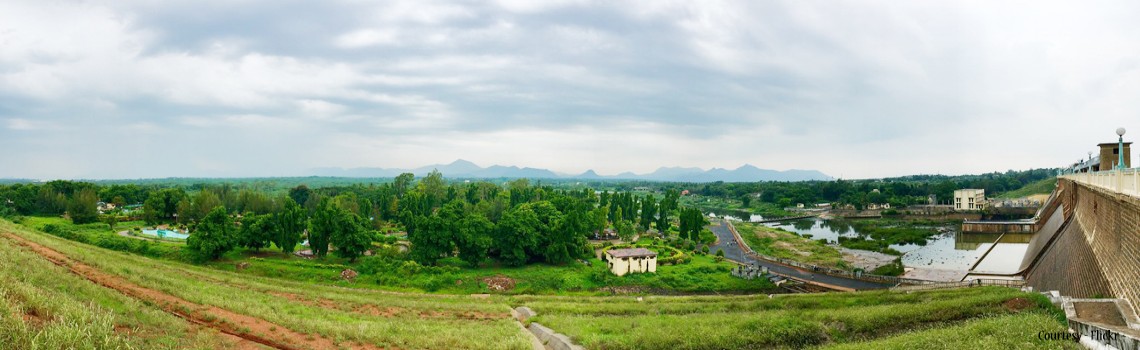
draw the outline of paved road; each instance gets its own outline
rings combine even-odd
[[[735,238],[726,224],[722,220],[719,224],[711,226],[710,230],[718,236],[718,242],[709,249],[714,255],[716,250],[724,250],[726,258],[742,263],[768,267],[769,271],[777,274],[791,277],[806,281],[811,281],[859,290],[876,289],[882,289],[890,287],[889,285],[810,272],[787,266],[763,260],[758,260],[746,255],[740,247],[735,243]]]

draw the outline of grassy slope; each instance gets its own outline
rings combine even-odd
[[[472,349],[526,349],[529,345],[527,339],[509,319],[509,307],[499,299],[476,299],[466,296],[428,296],[417,294],[403,295],[316,285],[271,279],[146,258],[91,246],[32,231],[0,220],[0,230],[11,232],[61,252],[72,258],[146,287],[154,289],[197,303],[216,306],[239,313],[264,319],[303,333],[315,333],[341,341],[365,342],[383,346],[392,345],[405,349],[467,348]],[[385,316],[352,311],[372,307],[392,314]],[[491,320],[468,319],[471,313],[497,316]],[[299,295],[310,301],[299,302],[278,295]]]
[[[802,262],[821,266],[836,267],[843,267],[847,266],[838,250],[819,241],[799,236],[793,233],[780,229],[772,228],[761,224],[745,223],[734,223],[741,236],[750,247],[759,254]]]
[[[1062,331],[1064,327],[1037,295],[1004,288],[978,288],[962,290],[915,293],[870,292],[847,294],[764,296],[715,298],[653,298],[638,302],[632,298],[592,299],[588,298],[518,297],[517,302],[531,307],[539,314],[534,320],[570,336],[588,348],[623,349],[652,348],[698,349],[796,347],[843,344],[861,348],[897,347],[915,342],[924,343],[928,347],[938,347],[951,336],[959,344],[970,344],[979,337],[1007,337],[1006,344],[1016,348],[1038,348],[1043,344],[1034,342],[1037,331]],[[1028,309],[1014,312],[1002,304],[1013,298],[1031,299]],[[973,321],[988,322],[980,326]],[[996,330],[991,324],[1002,325]]]
[[[995,198],[1008,199],[1021,198],[1038,194],[1048,194],[1052,192],[1056,184],[1056,178],[1048,178],[1039,181],[1027,184],[1019,189],[1002,193],[996,196]]]
[[[230,341],[222,339],[215,331],[196,331],[185,321],[109,289],[98,286],[15,245],[6,239],[0,238],[0,301],[0,343],[6,348],[25,349],[100,348],[143,348],[148,349],[181,348],[213,349],[230,347]]]
[[[745,280],[733,277],[727,273],[734,265],[729,262],[716,262],[712,256],[697,255],[690,263],[672,266],[659,266],[657,274],[636,274],[623,277],[614,276],[607,270],[604,261],[589,258],[591,266],[574,263],[561,266],[534,264],[518,267],[501,267],[461,268],[459,261],[444,261],[445,265],[455,267],[431,268],[408,264],[391,269],[379,268],[372,274],[365,274],[358,278],[356,286],[389,290],[459,294],[492,293],[483,282],[485,277],[504,276],[516,281],[515,289],[503,292],[509,294],[606,294],[604,287],[634,286],[645,289],[672,292],[726,292],[769,291],[775,286],[765,280]],[[347,285],[339,276],[342,269],[349,268],[365,271],[362,265],[368,263],[366,258],[359,264],[348,264],[331,259],[327,262],[321,263],[270,253],[265,253],[273,257],[261,258],[235,254],[228,255],[225,260],[209,264],[214,268],[234,271],[236,263],[249,262],[252,267],[244,273],[277,278],[285,278],[314,283],[337,285]]]
[[[1065,330],[1055,318],[1039,313],[1022,313],[1016,314],[976,319],[946,327],[927,329],[861,343],[838,344],[825,347],[827,349],[904,349],[908,350],[937,349],[1044,349],[1050,348],[1084,349],[1073,341],[1050,341],[1038,339],[1037,331],[1054,332]]]
[[[505,315],[510,305],[527,305],[540,313],[535,320],[573,337],[588,348],[723,348],[827,346],[837,345],[864,348],[942,347],[945,343],[978,348],[985,339],[1000,341],[999,348],[1035,348],[1057,344],[1036,342],[1036,331],[1060,331],[1064,328],[1041,302],[1039,296],[1000,287],[917,293],[872,292],[816,295],[645,297],[641,302],[632,297],[565,296],[493,296],[486,298],[441,295],[403,294],[327,286],[256,276],[139,257],[72,242],[0,221],[0,231],[12,232],[138,284],[197,302],[221,307],[274,322],[301,332],[320,334],[344,341],[360,341],[409,349],[454,348],[527,348],[526,339],[509,319],[473,320],[464,314]],[[86,282],[0,239],[0,261],[5,266],[21,266],[27,269],[8,268],[1,273],[0,321],[16,326],[15,311],[33,305],[58,316],[60,336],[39,338],[45,349],[60,344],[89,344],[93,347],[117,347],[124,343],[137,347],[217,347],[218,340],[202,333],[186,336],[183,322],[128,298]],[[33,338],[25,326],[0,328],[0,339],[21,345]],[[1037,302],[1017,313],[1002,306],[1003,302],[1018,297]],[[128,324],[146,331],[122,336],[111,334],[109,324]],[[352,312],[366,305],[389,311],[390,315],[376,316]],[[43,294],[37,298],[10,298],[14,290],[25,295]],[[21,278],[30,279],[24,283],[12,282]]]
[[[355,286],[397,291],[446,293],[457,294],[492,293],[482,281],[486,277],[505,276],[516,280],[516,288],[508,293],[517,294],[592,294],[605,293],[602,288],[613,286],[636,286],[644,289],[674,292],[754,292],[771,290],[776,287],[766,280],[746,280],[732,277],[726,272],[734,266],[731,262],[716,262],[713,257],[696,255],[690,263],[673,266],[659,266],[657,274],[633,275],[619,279],[608,272],[603,261],[590,258],[591,266],[573,263],[562,266],[535,264],[519,267],[494,267],[468,268],[458,259],[445,260],[446,268],[426,268],[416,265],[405,265],[394,268],[378,267],[374,272],[360,276]],[[363,271],[371,258],[361,259],[358,263],[350,264],[347,260],[331,256],[321,261],[307,260],[272,249],[266,249],[259,252],[240,250],[227,254],[223,260],[208,265],[217,269],[233,271],[238,263],[247,262],[252,266],[243,273],[315,283],[344,286],[349,283],[340,278],[340,272],[347,268]],[[72,225],[68,220],[56,217],[25,217],[21,224],[30,228],[41,228],[49,223],[73,231],[87,243],[122,251],[140,252],[140,245],[147,244],[146,256],[176,259],[183,244],[143,240],[118,236],[103,224]],[[116,232],[140,225],[141,221],[118,225]]]

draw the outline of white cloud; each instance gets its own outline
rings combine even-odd
[[[44,122],[20,118],[10,118],[5,120],[8,129],[19,131],[33,131],[47,129],[51,127],[51,125]]]
[[[335,44],[340,47],[352,49],[377,45],[385,45],[400,44],[400,39],[398,33],[393,29],[389,28],[384,30],[374,29],[363,29],[357,30],[340,35],[335,40]]]
[[[576,173],[591,167],[601,172],[648,171],[663,165],[734,167],[745,162],[768,168],[816,168],[835,175],[862,177],[934,172],[960,173],[1061,165],[1081,156],[1121,125],[1133,130],[1140,88],[1140,27],[1132,17],[1140,5],[1125,1],[1082,4],[1052,1],[1008,4],[863,2],[855,3],[688,1],[602,2],[513,0],[482,3],[440,1],[348,2],[285,5],[271,2],[124,2],[11,1],[0,3],[0,145],[21,152],[0,154],[1,176],[111,174],[183,175],[158,171],[182,164],[169,154],[197,154],[199,174],[287,173],[313,166],[412,166],[463,158],[486,164],[516,164]],[[67,157],[67,149],[108,139],[128,139],[142,146],[130,155],[95,153]],[[170,137],[211,141],[208,147],[162,143]],[[313,158],[313,163],[283,160],[281,152]],[[39,158],[66,159],[72,163],[37,163]],[[258,12],[235,26],[230,18]]]

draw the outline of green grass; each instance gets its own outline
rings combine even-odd
[[[733,223],[739,233],[749,247],[759,254],[779,258],[783,258],[814,265],[841,268],[849,267],[838,250],[819,241],[803,237],[791,232],[778,228],[769,227],[762,224],[744,223]]]
[[[241,273],[315,283],[346,286],[351,284],[340,279],[340,272],[346,268],[353,268],[362,274],[352,286],[398,291],[452,294],[500,293],[509,294],[611,294],[609,287],[626,287],[645,292],[674,293],[747,292],[773,291],[776,287],[766,280],[745,280],[731,276],[729,270],[736,265],[726,261],[719,262],[711,255],[690,255],[691,262],[679,265],[659,266],[655,274],[635,274],[619,277],[609,272],[604,261],[591,257],[589,266],[576,262],[564,265],[531,264],[519,267],[505,267],[497,266],[470,268],[457,259],[444,259],[441,266],[421,266],[410,261],[387,259],[380,257],[365,257],[355,264],[333,258],[323,262],[307,260],[275,253],[264,253],[262,259],[235,252],[222,261],[208,265],[221,270],[234,270],[239,262],[248,262],[251,266]],[[489,290],[483,279],[500,276],[509,278],[515,281],[515,289],[500,292]]]
[[[143,239],[120,236],[116,232],[144,226],[141,221],[136,221],[121,223],[112,231],[105,223],[95,223],[76,225],[69,220],[58,217],[30,217],[22,217],[19,223],[26,227],[78,242],[86,243],[109,249],[128,252],[151,257],[178,260],[183,259],[181,248],[185,244],[164,241],[156,239]]]
[[[889,276],[900,276],[905,273],[904,265],[902,265],[901,257],[897,258],[889,264],[880,266],[874,269],[871,273],[876,275]]]
[[[299,332],[319,334],[341,342],[359,342],[410,349],[466,348],[473,349],[526,349],[529,345],[527,339],[508,317],[510,308],[498,298],[478,299],[467,296],[432,296],[420,294],[397,294],[368,290],[352,289],[273,279],[148,258],[95,247],[28,230],[0,220],[0,230],[11,232],[59,251],[72,258],[146,287],[158,290],[196,303],[215,306],[246,315],[261,318]],[[392,316],[377,316],[353,311],[364,307],[373,307],[379,310],[397,310]],[[468,319],[462,315],[472,312],[500,316],[491,320]],[[280,295],[292,295],[314,300],[310,303],[298,302]],[[333,307],[317,304],[321,300],[328,301]]]
[[[926,330],[966,324],[971,321],[1007,317],[1028,317],[1040,322],[1030,325],[1010,325],[1010,332],[1035,333],[1044,326],[1046,330],[1064,329],[1049,306],[1036,302],[1038,295],[1005,288],[976,288],[972,289],[916,293],[868,292],[841,294],[731,297],[647,298],[640,302],[630,298],[595,299],[589,298],[517,297],[516,302],[529,306],[539,314],[533,320],[567,335],[586,348],[613,349],[664,348],[695,349],[799,347],[841,344],[875,344],[864,342],[893,341],[896,335],[907,334],[935,337],[945,334],[925,335]],[[1028,298],[1030,307],[1019,311],[1010,310],[1002,304],[1014,298]],[[968,337],[975,328],[950,328],[950,333]]]
[[[716,261],[712,256],[686,253],[691,261],[682,265],[659,266],[657,273],[617,277],[608,272],[605,261],[589,258],[590,266],[575,261],[565,265],[531,264],[519,267],[505,267],[495,266],[471,268],[457,258],[444,259],[439,266],[420,266],[390,246],[386,249],[376,249],[377,256],[361,258],[355,263],[333,256],[315,260],[308,260],[270,248],[257,251],[238,249],[227,254],[219,261],[206,264],[218,270],[235,271],[238,263],[246,262],[251,266],[242,273],[312,283],[345,286],[349,285],[394,291],[458,294],[493,293],[483,281],[488,277],[503,276],[514,280],[517,287],[502,293],[513,294],[609,294],[613,286],[645,292],[676,293],[761,292],[775,290],[775,286],[764,279],[746,280],[733,277],[728,272],[735,264],[725,261]],[[182,244],[118,236],[104,224],[73,225],[69,220],[56,217],[26,217],[20,224],[39,231],[50,226],[53,235],[114,250],[177,261],[186,261],[181,252]],[[341,271],[350,268],[362,274],[354,284],[340,278]],[[715,241],[715,236],[706,230],[702,234]]]
[[[1064,332],[1066,328],[1047,315],[1039,313],[1024,313],[978,319],[947,327],[928,329],[862,343],[852,343],[840,344],[823,347],[825,349],[910,349],[1042,349],[1047,348],[1084,349],[1073,341],[1052,341],[1038,339],[1038,332]]]
[[[891,245],[916,244],[925,245],[929,239],[939,233],[936,227],[947,224],[946,222],[942,222],[927,220],[868,219],[859,219],[857,220],[846,220],[830,223],[834,225],[850,225],[853,230],[859,233],[859,237],[850,238],[841,236],[838,240],[840,245],[847,248],[875,251],[895,255],[903,255],[896,250],[889,247]]]
[[[1055,178],[1042,179],[1042,180],[1030,183],[1018,189],[999,194],[994,198],[1011,199],[1021,198],[1033,195],[1044,194],[1048,194],[1052,192],[1055,187],[1057,179]]]
[[[744,213],[757,214],[766,217],[786,217],[796,215],[795,213],[787,211],[778,205],[773,203],[761,202],[754,199],[749,207],[744,207],[742,201],[738,199],[729,199],[718,197],[712,197],[693,195],[680,197],[679,203],[684,207],[691,207],[700,209],[704,211],[711,211],[721,215],[731,214],[735,212],[740,213]]]
[[[20,349],[42,349],[167,348],[192,348],[205,349],[226,348],[231,345],[214,332],[200,331],[185,321],[109,289],[96,285],[17,246],[7,239],[0,238],[0,302],[0,342],[5,348]]]
[[[586,295],[493,295],[485,297],[395,292],[358,288],[368,283],[313,283],[300,279],[271,278],[251,271],[259,265],[304,266],[313,262],[268,258],[250,260],[255,267],[237,272],[117,252],[48,235],[0,220],[0,231],[9,232],[59,251],[71,258],[137,284],[191,301],[267,320],[294,331],[327,337],[338,342],[359,342],[406,349],[529,349],[528,337],[507,317],[510,306],[528,306],[539,313],[532,319],[568,336],[587,348],[606,349],[676,348],[683,349],[843,347],[872,348],[1029,348],[1061,346],[1035,340],[1037,331],[1063,331],[1063,316],[1040,295],[997,287],[906,293],[884,291],[801,295],[606,296]],[[185,322],[151,306],[83,280],[0,237],[0,307],[0,343],[17,348],[224,348],[224,341],[208,331],[193,331]],[[654,278],[682,278],[708,270],[719,272],[719,265],[708,256],[697,256],[692,263],[675,266],[674,272],[634,276],[633,282],[652,285]],[[470,270],[485,274],[515,274],[521,281],[553,274],[551,269],[592,269],[583,266],[549,267],[535,265],[516,269],[487,268]],[[42,325],[20,318],[29,310],[52,321]],[[1018,311],[1005,306],[1014,298],[1028,299],[1027,307]],[[137,331],[117,333],[114,325],[124,325]],[[335,270],[342,267],[330,260],[321,269]],[[362,311],[369,309],[385,311],[384,316]],[[562,277],[577,275],[563,271]],[[710,283],[703,277],[693,281]]]

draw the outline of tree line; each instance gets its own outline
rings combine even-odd
[[[950,200],[954,190],[966,188],[984,189],[989,196],[1018,189],[1028,184],[1055,176],[1057,169],[1032,169],[1034,170],[998,172],[978,175],[947,176],[941,175],[921,175],[869,180],[847,180],[792,182],[713,183],[701,184],[661,184],[662,187],[681,187],[690,189],[693,193],[706,196],[741,200],[748,208],[753,202],[774,204],[780,207],[787,207],[800,203],[806,204],[827,203],[850,204],[860,209],[870,204],[890,204],[895,207],[927,203],[929,196],[934,195],[941,203]]]
[[[412,174],[403,174],[386,183],[310,188],[302,184],[286,191],[266,192],[224,184],[203,184],[192,187],[122,184],[102,186],[81,182],[57,181],[41,184],[16,184],[0,187],[3,209],[19,215],[69,215],[77,224],[100,220],[94,203],[101,201],[117,204],[118,210],[103,216],[114,220],[115,215],[137,216],[149,224],[172,223],[191,231],[186,248],[199,260],[216,259],[235,248],[260,249],[275,247],[288,254],[306,238],[315,256],[332,253],[353,260],[369,249],[383,231],[404,230],[410,243],[410,256],[422,264],[431,264],[453,255],[475,266],[489,258],[513,266],[536,262],[560,264],[591,255],[587,239],[612,228],[626,240],[641,231],[673,232],[680,192],[672,188],[657,196],[586,189],[559,189],[519,179],[500,185],[484,181],[471,183],[447,183],[437,171],[417,180]],[[681,215],[681,230],[687,235],[695,226],[689,217]],[[128,204],[141,203],[141,207],[123,211]]]

